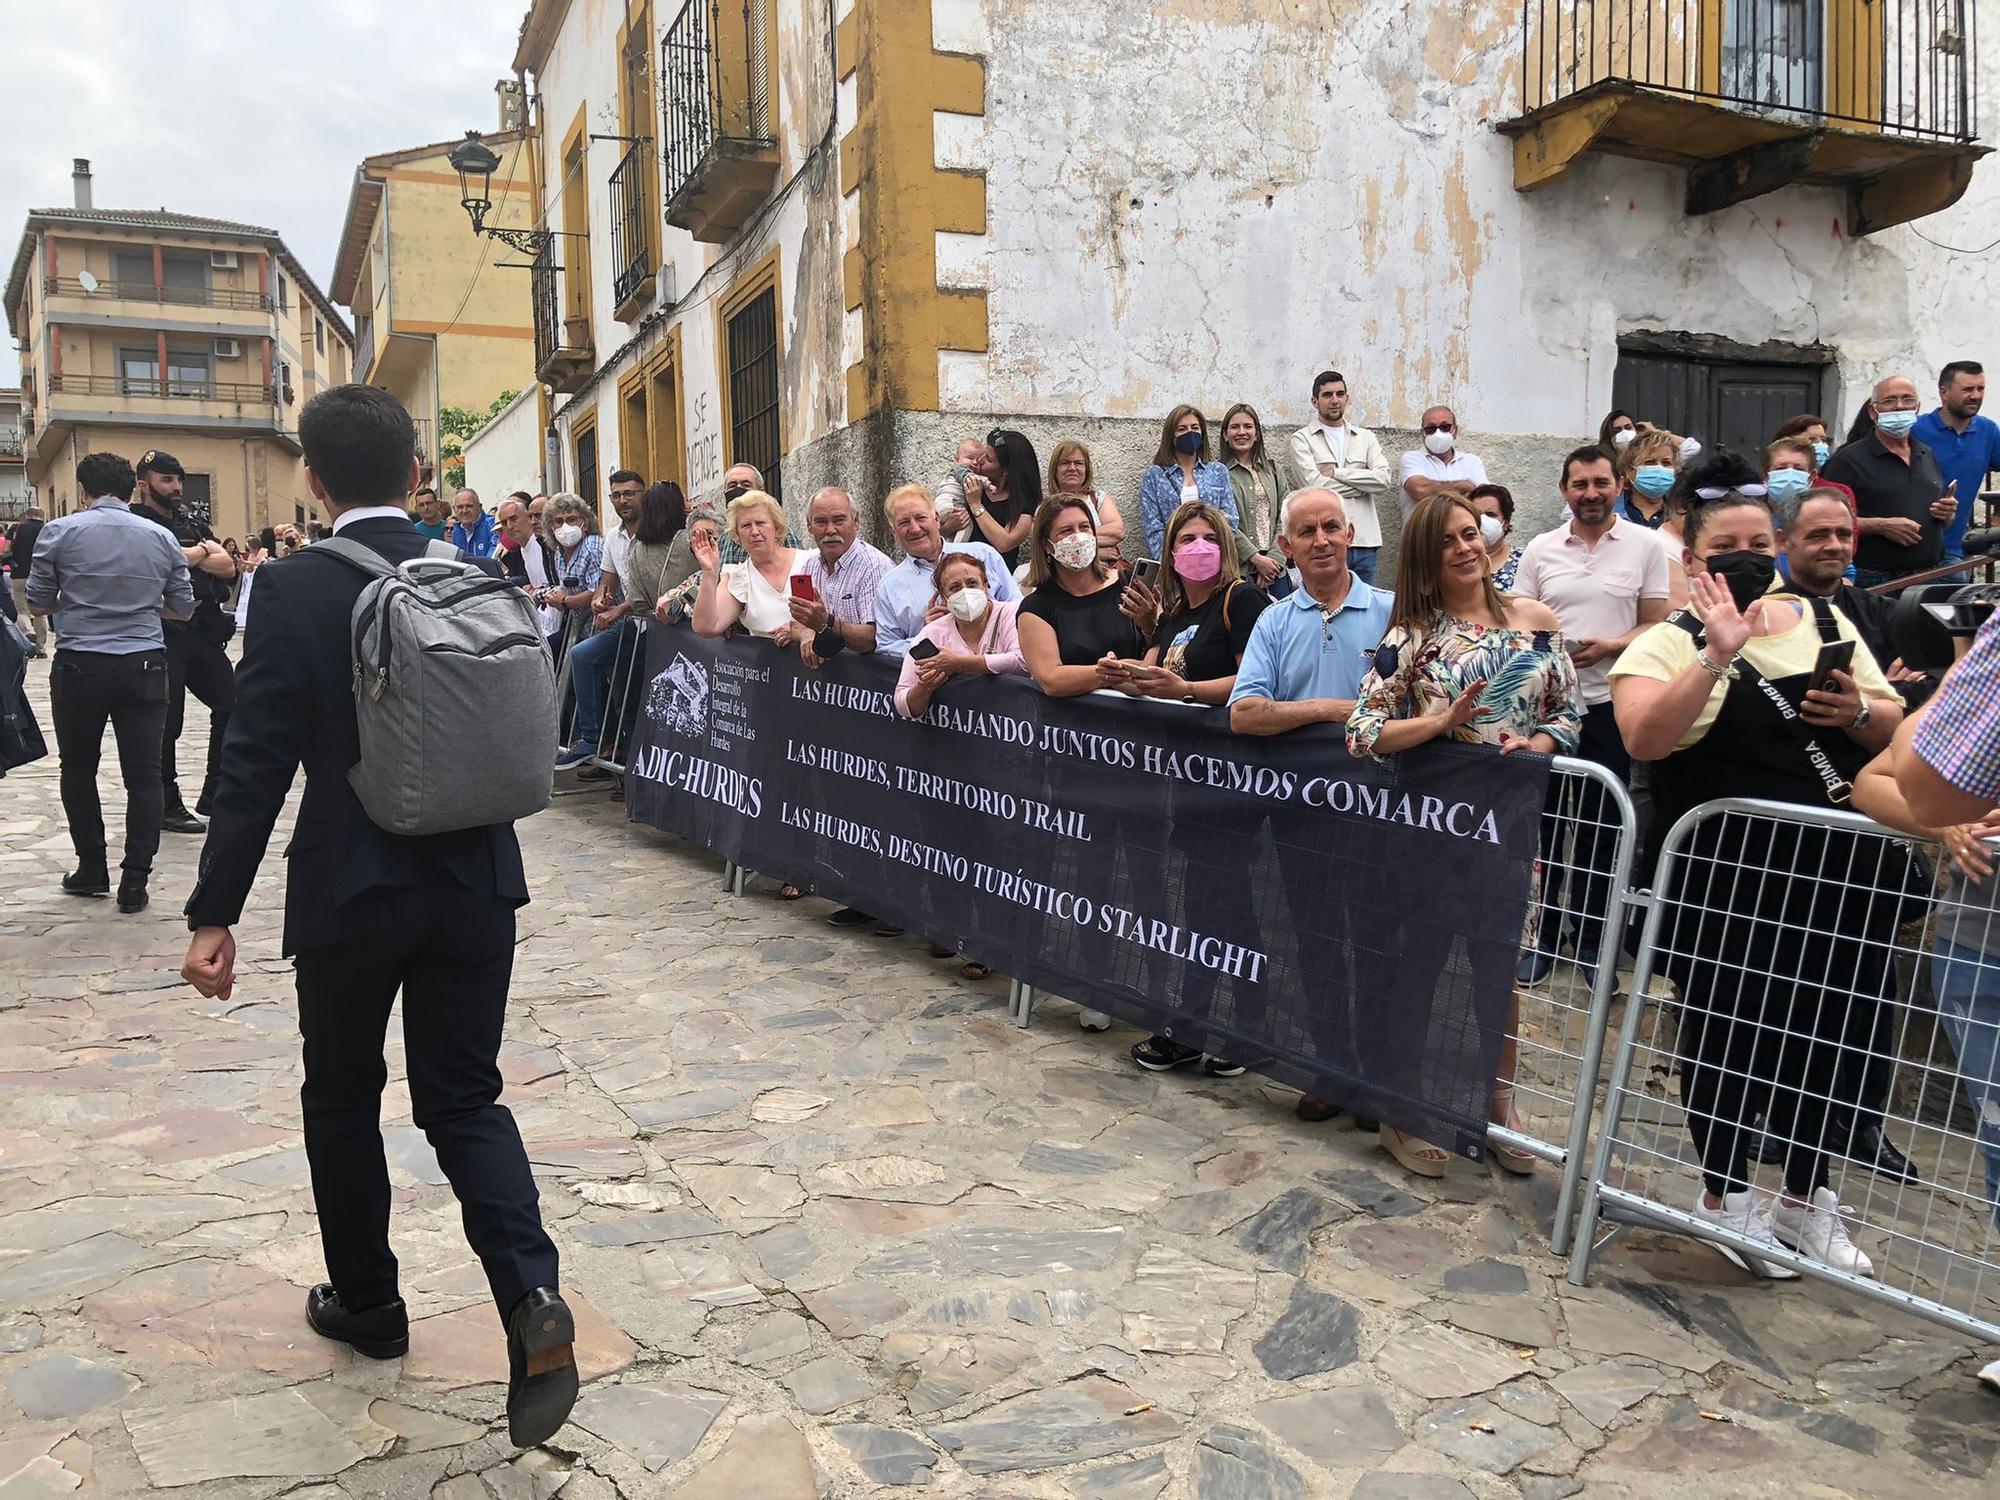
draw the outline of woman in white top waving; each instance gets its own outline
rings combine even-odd
[[[783,646],[794,645],[796,627],[788,604],[791,576],[804,570],[800,552],[783,544],[787,520],[773,496],[754,489],[728,503],[727,528],[749,556],[747,562],[721,566],[717,542],[697,534],[691,546],[701,577],[691,622],[697,634],[713,637],[725,635],[739,623],[751,634],[768,638]]]

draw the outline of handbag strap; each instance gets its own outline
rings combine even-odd
[[[1740,653],[1733,664],[1740,680],[1745,683],[1784,720],[1791,737],[1822,784],[1830,805],[1841,806],[1850,801],[1853,787],[1819,744],[1816,736],[1782,692]],[[1668,620],[1690,636],[1698,653],[1706,646],[1705,628],[1689,609],[1682,609],[1670,615]],[[1823,641],[1840,639],[1838,624],[1825,600],[1812,600],[1818,630]]]

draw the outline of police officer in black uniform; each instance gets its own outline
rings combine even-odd
[[[205,515],[196,515],[181,504],[185,472],[179,460],[163,450],[152,449],[143,454],[137,467],[136,513],[171,530],[187,558],[197,605],[191,620],[166,624],[169,695],[161,762],[164,797],[163,829],[199,835],[205,827],[185,805],[177,781],[176,746],[183,724],[186,694],[191,691],[211,712],[205,779],[194,811],[209,814],[228,719],[234,700],[233,669],[224,649],[235,628],[234,617],[225,607],[237,566],[207,526]]]

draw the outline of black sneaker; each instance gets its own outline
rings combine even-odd
[[[176,800],[166,806],[162,820],[162,830],[186,834],[203,834],[206,830],[206,825],[196,818],[185,806]]]
[[[100,863],[80,868],[62,878],[61,885],[64,892],[72,895],[90,897],[101,897],[109,895],[111,889],[107,865]]]
[[[121,913],[132,914],[144,910],[149,904],[150,897],[147,888],[149,870],[127,870],[122,872],[116,899],[117,908]]]
[[[874,923],[876,919],[870,914],[853,907],[843,907],[830,914],[827,918],[828,925],[838,928],[850,928]]]
[[[1130,1054],[1134,1062],[1148,1071],[1167,1071],[1193,1063],[1201,1059],[1203,1055],[1200,1049],[1186,1046],[1167,1037],[1154,1035],[1132,1047]]]
[[[1232,1078],[1240,1076],[1246,1072],[1246,1066],[1223,1059],[1209,1056],[1203,1058],[1202,1069],[1206,1075],[1218,1078]]]

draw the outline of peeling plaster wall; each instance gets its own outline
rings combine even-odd
[[[1252,401],[1272,423],[1306,418],[1311,373],[1331,363],[1348,375],[1360,423],[1406,429],[1437,399],[1456,406],[1471,450],[1489,459],[1539,437],[1537,464],[1595,427],[1609,405],[1618,333],[1641,328],[1685,329],[1743,340],[1823,341],[1839,350],[1836,397],[1848,410],[1879,373],[1908,368],[1921,386],[1947,357],[2000,357],[2000,283],[1978,259],[1933,248],[1916,234],[1975,248],[1991,238],[2000,202],[2000,165],[1981,164],[1966,199],[1946,213],[1857,242],[1843,235],[1844,195],[1832,189],[1792,188],[1701,219],[1683,215],[1683,170],[1592,156],[1568,179],[1527,195],[1513,189],[1510,142],[1490,127],[1516,112],[1520,7],[1498,0],[1429,9],[1381,0],[1158,0],[1144,7],[1062,6],[1027,0],[934,0],[935,45],[984,56],[990,77],[985,120],[938,115],[938,158],[988,171],[989,232],[938,237],[940,282],[989,290],[991,352],[941,356],[943,405],[950,413],[1157,418],[1188,399],[1216,414],[1237,398]],[[2000,47],[1988,40],[1980,92],[2000,99]],[[2000,0],[1977,0],[1985,37],[2000,37]]]
[[[844,247],[833,134],[832,18],[826,0],[777,0],[779,173],[773,202],[733,245],[699,243],[682,230],[661,225],[662,252],[678,300],[670,307],[653,304],[628,323],[614,317],[609,178],[623,148],[615,142],[593,142],[588,153],[593,338],[602,375],[587,392],[555,398],[555,421],[562,438],[566,484],[572,482],[569,428],[584,410],[596,411],[600,477],[629,461],[621,449],[617,379],[680,327],[683,441],[678,476],[693,498],[718,491],[729,456],[729,436],[723,429],[723,360],[715,309],[739,277],[779,248],[780,402],[786,444],[796,452],[844,424],[846,395],[841,262]],[[536,82],[541,98],[543,174],[553,222],[560,223],[561,140],[582,100],[593,132],[616,132],[618,6],[602,0],[576,0]],[[653,55],[679,8],[672,0],[655,0]],[[787,498],[802,515],[804,500],[787,480]],[[604,496],[591,497],[609,517]]]

